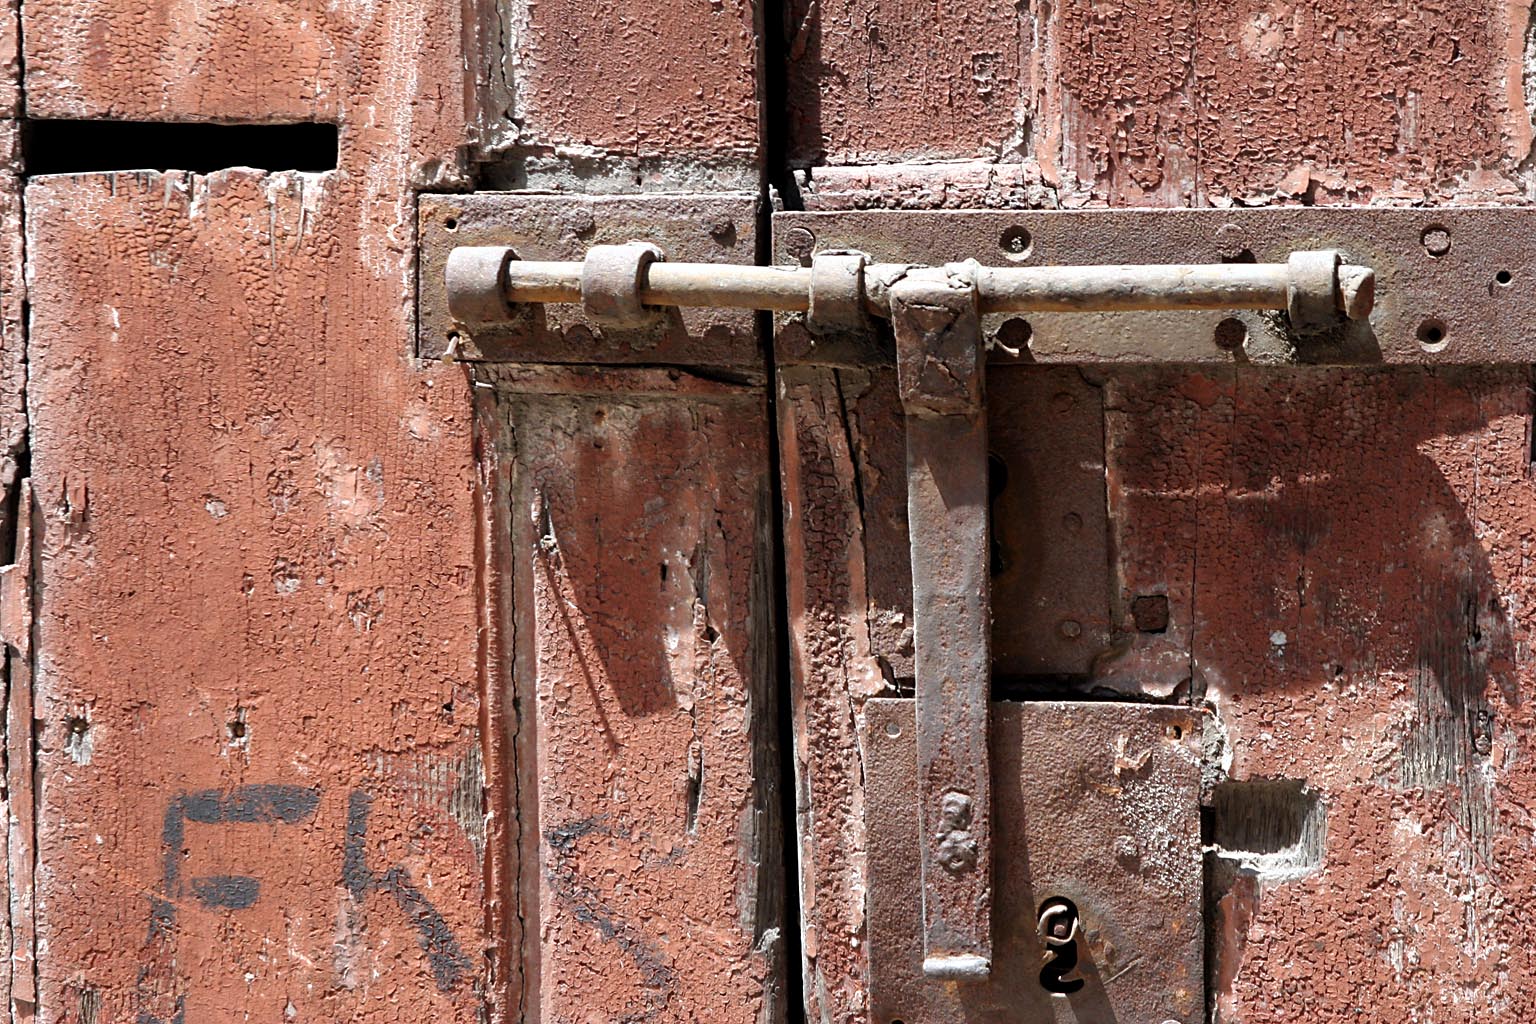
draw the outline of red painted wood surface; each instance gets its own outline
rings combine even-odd
[[[987,180],[978,188],[973,170],[929,166],[902,184],[905,200],[875,186],[864,202],[910,202],[919,190],[931,206],[962,190],[973,205],[1209,205],[1228,201],[1403,202],[1454,196],[1466,202],[1525,194],[1523,164],[1531,145],[1525,9],[1484,2],[1363,5],[1336,0],[1198,5],[1188,0],[991,4],[973,0],[936,8],[911,0],[793,0],[789,9],[791,158],[816,181],[826,167],[830,184],[842,183],[842,165],[897,164],[908,161],[978,161]]]
[[[476,590],[467,392],[459,370],[411,373],[397,354],[363,344],[405,337],[405,327],[359,333],[358,323],[388,324],[399,283],[340,253],[357,198],[343,181],[231,172],[208,177],[141,175],[36,180],[28,191],[32,277],[29,376],[34,484],[41,527],[36,712],[41,1003],[52,1019],[88,1000],[112,1018],[215,1018],[237,1007],[267,1016],[473,1016],[484,974],[484,801],[474,622]]]
[[[533,1020],[579,1020],[594,1012],[645,1021],[776,1020],[783,1015],[781,831],[777,784],[774,652],[767,606],[773,578],[773,505],[761,384],[728,385],[667,371],[608,369],[522,373],[504,385],[515,634],[514,687],[525,714],[516,738],[521,766],[517,783],[524,928],[539,944],[526,962],[524,1013]]]
[[[0,973],[14,1016],[66,1021],[245,1019],[774,1021],[790,1013],[779,978],[802,969],[810,1020],[863,1021],[867,946],[859,707],[907,672],[910,624],[899,572],[903,485],[882,446],[899,427],[857,373],[785,372],[772,425],[763,380],[704,380],[659,370],[497,374],[411,361],[415,193],[508,182],[612,190],[708,188],[757,176],[766,147],[801,166],[809,207],[1523,201],[1531,194],[1528,11],[1487,3],[997,3],[789,2],[779,70],[761,63],[766,4],[354,3],[326,5],[33,0],[0,29],[0,503],[30,471],[39,548],[36,693],[12,659],[7,750],[10,971]],[[1529,1018],[1528,739],[1529,378],[1513,369],[1481,372],[1121,373],[1102,379],[1118,654],[1093,669],[1118,688],[1211,703],[1212,781],[1293,780],[1321,801],[1327,827],[1283,870],[1231,848],[1212,865],[1210,997],[1221,1021]],[[32,180],[22,201],[16,117],[339,122],[341,167],[325,174],[101,175]],[[768,707],[781,697],[769,632],[777,601],[787,610],[796,778],[781,780]],[[786,593],[772,592],[771,436],[782,472]],[[1133,604],[1146,595],[1168,599],[1166,630],[1138,630]],[[798,890],[800,965],[777,909],[784,885]],[[779,878],[778,843],[798,839],[801,879]],[[779,784],[798,788],[798,821],[776,821]],[[29,877],[35,875],[38,987],[32,991]],[[763,91],[783,69],[788,95]]]
[[[341,117],[341,168],[325,174],[121,174],[35,179],[27,189],[30,325],[27,389],[39,548],[36,713],[38,1004],[46,1020],[472,1019],[504,1003],[503,914],[486,890],[504,850],[485,844],[496,779],[485,781],[484,658],[475,629],[483,569],[476,546],[470,389],[460,368],[409,363],[413,184],[437,177],[463,130],[460,110],[420,98],[460,90],[457,18],[400,4],[339,9],[219,8],[202,19],[191,8],[98,4],[29,9],[31,114],[242,120]]]

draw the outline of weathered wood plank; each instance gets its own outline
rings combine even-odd
[[[7,968],[0,971],[0,1002],[17,1021],[29,1019],[36,1004],[33,921],[34,843],[30,657],[7,649],[5,668],[5,727],[6,771],[0,808],[5,814],[6,828],[0,831],[0,860],[5,864],[8,913],[0,926],[0,947],[8,956]],[[25,279],[18,120],[0,120],[0,543],[7,559],[15,557],[18,528],[28,511],[21,474],[27,444],[24,399],[26,371],[25,342]],[[14,113],[15,97],[15,8],[0,13],[0,50],[12,56],[0,85],[0,102]]]
[[[554,1022],[615,1015],[656,1022],[774,1021],[782,1018],[782,878],[772,615],[772,509],[764,390],[653,370],[555,369],[509,375],[503,386],[506,457],[511,466],[510,507],[515,613],[515,691],[523,713],[518,744],[523,918],[541,946],[527,961],[524,1016]]]
[[[1194,695],[1214,710],[1210,757],[1218,783],[1214,820],[1212,1001],[1219,1020],[1402,1019],[1430,1005],[1447,1020],[1476,1020],[1492,1006],[1515,1020],[1531,1012],[1529,969],[1507,955],[1536,938],[1520,906],[1533,886],[1523,850],[1530,828],[1531,776],[1516,753],[1535,724],[1526,705],[1532,576],[1528,564],[1536,517],[1529,469],[1530,379],[1524,368],[1449,372],[1328,370],[1115,379],[1110,419],[1111,487],[1129,521],[1184,522],[1186,529],[1129,537],[1142,578],[1150,578],[1160,557],[1173,601],[1169,633],[1188,643]],[[1295,780],[1289,790],[1247,780]]]
[[[520,29],[510,41],[519,72],[515,115],[519,128],[518,145],[537,148],[588,147],[594,152],[682,161],[734,156],[755,165],[759,144],[759,63],[757,57],[759,5],[755,0],[718,0],[709,4],[628,4],[604,0],[505,0],[506,14]]]
[[[778,433],[785,512],[786,598],[790,637],[802,949],[807,1020],[840,1022],[865,1019],[868,981],[865,941],[866,836],[862,810],[863,757],[858,740],[858,721],[864,701],[886,691],[887,683],[873,649],[866,584],[866,530],[842,389],[836,371],[796,367],[781,372]]]
[[[369,194],[347,177],[229,173],[38,178],[28,188],[32,326],[29,390],[34,478],[42,522],[37,684],[39,837],[37,894],[42,1008],[51,1018],[91,1000],[103,1019],[223,1018],[233,1007],[265,1017],[474,1020],[482,998],[484,820],[468,389],[458,368],[411,366],[402,297],[410,278],[380,227],[357,228]],[[393,229],[409,232],[408,207]]]
[[[1339,0],[1209,6],[1181,0],[996,4],[969,2],[934,7],[914,0],[797,0],[787,25],[793,160],[810,171],[808,184],[819,205],[897,205],[921,193],[924,205],[1085,204],[1180,206],[1229,201],[1369,202],[1524,195],[1531,146],[1529,12],[1522,6],[1479,0],[1361,5]],[[867,168],[856,184],[837,165],[895,165],[946,160],[978,161],[970,165]]]

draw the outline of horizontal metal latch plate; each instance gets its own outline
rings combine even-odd
[[[449,312],[444,272],[453,250],[468,247],[506,247],[519,261],[581,261],[592,248],[642,239],[655,244],[671,261],[750,265],[757,259],[758,196],[744,193],[620,196],[483,192],[465,195],[423,195],[418,206],[418,356],[432,358],[537,363],[653,364],[762,368],[764,355],[758,315],[746,309],[674,309],[639,327],[596,322],[579,306],[529,305],[507,310],[500,324],[466,332]]]
[[[990,266],[1037,267],[1118,264],[1284,263],[1293,251],[1338,250],[1347,262],[1375,270],[1375,304],[1368,320],[1339,320],[1327,331],[1297,333],[1282,313],[1258,310],[984,314],[982,325],[994,361],[1081,363],[1328,363],[1491,364],[1536,362],[1536,210],[1511,208],[1299,208],[1187,210],[781,212],[773,215],[774,262],[809,265],[814,253],[855,249],[873,262],[938,264],[971,258]],[[776,339],[779,362],[865,363],[886,357],[860,340],[814,337],[802,315],[781,316]]]

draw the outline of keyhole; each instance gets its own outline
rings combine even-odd
[[[1059,995],[1068,995],[1083,989],[1085,982],[1080,978],[1068,979],[1064,976],[1076,970],[1079,960],[1077,938],[1080,926],[1077,908],[1073,902],[1063,897],[1052,897],[1041,905],[1039,917],[1039,933],[1046,947],[1046,962],[1040,973],[1040,983],[1046,991]]]

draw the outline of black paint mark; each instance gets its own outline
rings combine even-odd
[[[185,795],[180,799],[187,820],[202,823],[244,823],[277,822],[295,824],[312,816],[318,807],[319,791],[312,788],[275,784],[254,784],[227,790],[206,790]]]
[[[319,791],[313,788],[275,784],[255,784],[227,790],[213,789],[184,793],[172,801],[165,812],[162,837],[165,852],[162,897],[151,897],[150,938],[154,938],[174,927],[175,901],[180,895],[180,864],[186,840],[186,822],[203,824],[268,823],[296,824],[313,816],[318,805]],[[191,880],[192,891],[204,906],[243,910],[254,904],[260,895],[259,880],[246,876],[215,876]]]
[[[138,972],[136,1024],[185,1024],[185,994],[176,995],[169,1018],[144,1008],[148,1002],[165,999],[174,984],[176,904],[183,894],[180,865],[186,849],[188,823],[207,825],[266,823],[296,825],[312,819],[319,805],[319,789],[278,784],[254,784],[227,790],[212,789],[180,794],[170,802],[165,812],[162,833],[164,851],[162,892],[150,897],[149,962]],[[414,883],[405,868],[397,865],[377,875],[366,864],[366,839],[372,796],[358,789],[349,795],[341,880],[359,907],[371,891],[391,894],[415,929],[440,991],[450,991],[470,972],[471,966],[442,915]],[[219,875],[189,879],[188,887],[202,906],[241,911],[254,905],[260,897],[260,880],[251,876]]]
[[[256,902],[260,891],[259,883],[256,879],[245,876],[210,876],[191,880],[191,887],[195,896],[204,906],[229,909],[247,909]]]
[[[139,1006],[135,1016],[136,1024],[185,1024],[185,995],[177,995],[170,1018],[144,1008],[144,1003],[161,998],[173,982],[175,957],[174,936],[178,901],[183,895],[179,868],[186,849],[188,822],[206,825],[261,823],[296,824],[312,818],[319,804],[319,789],[281,784],[255,784],[227,789],[211,789],[182,793],[170,801],[163,818],[162,841],[164,850],[162,892],[151,896],[147,944],[151,949],[149,962],[140,970],[136,993]],[[228,910],[246,910],[259,899],[260,880],[246,875],[196,877],[189,882],[194,897],[204,906]]]
[[[645,984],[646,1008],[614,1019],[621,1024],[649,1021],[663,1013],[679,986],[678,976],[665,953],[638,928],[621,920],[591,882],[581,876],[571,861],[575,858],[578,841],[590,835],[609,836],[621,835],[598,816],[579,820],[547,830],[543,838],[551,850],[546,875],[557,901],[568,909],[577,921],[595,929],[604,940],[612,943],[635,963]]]
[[[185,996],[178,996],[175,1001],[175,1011],[169,1020],[170,1024],[185,1024]],[[165,1021],[146,1011],[140,1011],[136,1017],[136,1024],[165,1024]]]
[[[457,943],[445,919],[414,884],[405,868],[397,865],[376,876],[366,864],[366,841],[368,820],[371,812],[372,796],[361,790],[354,790],[349,797],[342,880],[352,898],[361,905],[369,892],[383,891],[393,896],[418,933],[418,942],[428,959],[439,990],[444,992],[452,990],[470,970],[471,964]]]

